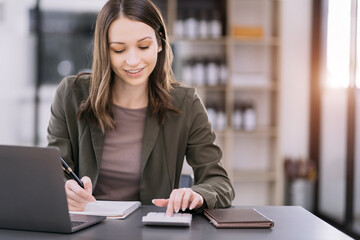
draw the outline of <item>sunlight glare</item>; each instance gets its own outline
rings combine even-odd
[[[355,83],[357,88],[360,88],[360,7],[358,7],[357,10],[357,41],[356,46],[357,44],[356,63],[356,83]]]
[[[326,64],[327,74],[325,85],[330,88],[346,88],[349,86],[350,78],[350,44],[351,4],[351,0],[329,0],[328,11],[327,36],[327,60]]]

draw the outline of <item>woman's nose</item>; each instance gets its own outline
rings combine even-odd
[[[132,50],[130,52],[129,50],[126,56],[125,62],[130,66],[135,66],[140,62],[140,58],[137,56],[136,51]]]

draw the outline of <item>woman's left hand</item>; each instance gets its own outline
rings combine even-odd
[[[177,213],[180,209],[184,211],[188,208],[190,210],[199,208],[203,205],[204,201],[203,197],[198,193],[194,191],[190,188],[182,188],[180,189],[174,189],[170,195],[171,196],[167,199],[153,199],[153,201],[152,201],[156,206],[161,207],[167,207],[166,214],[166,215],[171,216],[172,216],[174,211]]]

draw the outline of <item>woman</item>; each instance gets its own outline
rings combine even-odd
[[[214,142],[215,138],[204,107],[194,89],[181,86],[174,80],[171,68],[172,54],[162,16],[153,3],[148,0],[108,0],[98,15],[94,36],[93,72],[89,74],[81,74],[76,77],[71,76],[64,79],[59,86],[51,110],[51,117],[48,129],[48,146],[56,146],[67,163],[82,179],[86,189],[81,188],[74,180],[67,180],[65,186],[69,210],[82,210],[88,202],[96,199],[111,200],[138,200],[145,204],[153,203],[158,206],[167,207],[167,214],[172,215],[173,211],[186,210],[200,211],[204,208],[229,207],[234,196],[234,191],[221,162],[222,152]],[[181,171],[185,155],[189,165],[194,169],[195,183],[191,188],[178,189]]]

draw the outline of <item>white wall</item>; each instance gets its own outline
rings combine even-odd
[[[320,160],[321,164],[319,170],[320,171],[319,178],[319,205],[320,211],[331,217],[340,221],[343,221],[345,211],[346,201],[346,153],[347,111],[347,89],[323,89],[321,101],[321,130],[320,139],[321,143],[320,152]]]
[[[281,78],[280,95],[280,118],[281,150],[282,156],[295,157],[308,157],[309,121],[309,105],[311,50],[311,29],[312,7],[312,0],[282,0],[282,11],[281,20],[282,24],[281,35],[281,47],[280,74]]]
[[[29,29],[29,9],[34,6],[36,0],[0,0],[1,9],[0,26],[0,110],[1,114],[0,121],[0,144],[23,144],[27,145],[32,143],[33,137],[34,118],[33,113],[34,107],[33,103],[34,95],[34,87],[35,65],[34,61],[35,53],[34,47],[35,41],[34,37],[30,35]]]

